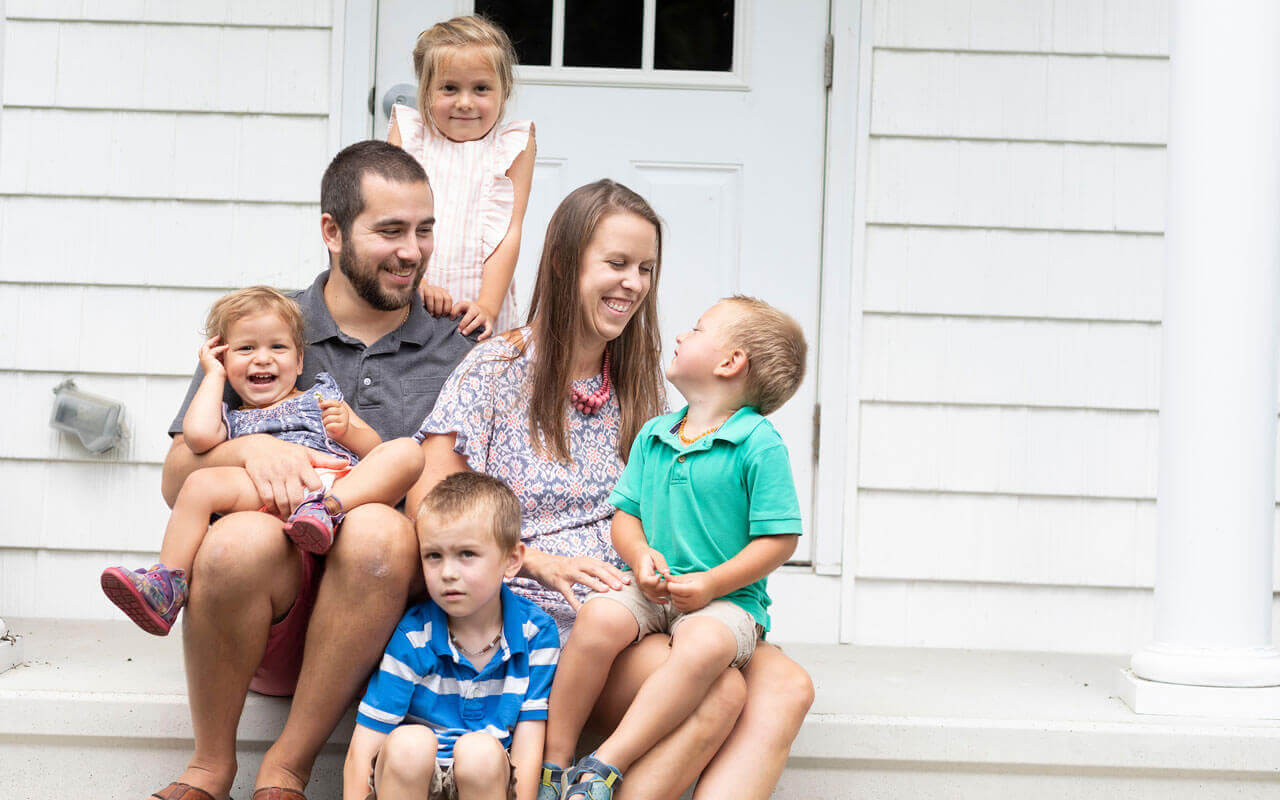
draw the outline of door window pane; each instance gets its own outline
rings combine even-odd
[[[563,60],[564,66],[585,67],[640,68],[642,64],[643,0],[565,0],[565,26]]]
[[[553,0],[475,0],[475,12],[486,17],[504,29],[512,41],[520,64],[531,65],[551,65],[551,45]]]
[[[656,0],[654,63],[655,69],[718,71],[732,70],[734,17],[734,0]]]

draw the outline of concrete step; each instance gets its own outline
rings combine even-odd
[[[1175,799],[1280,797],[1280,722],[1137,716],[1116,697],[1115,687],[1126,657],[783,644],[785,649],[813,674],[818,697],[794,748],[776,797],[941,798],[1035,797],[1039,800],[1086,797]],[[8,620],[25,647],[25,663],[0,675],[0,797],[81,796],[140,799],[181,772],[192,746],[179,637],[151,638],[124,621]],[[246,799],[261,755],[283,725],[288,701],[250,694],[240,726],[240,777],[232,796]],[[318,764],[308,796],[316,800],[339,797],[340,769],[352,722],[350,713],[333,735]]]

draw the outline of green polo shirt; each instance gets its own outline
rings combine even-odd
[[[710,570],[736,556],[755,536],[801,534],[801,516],[786,446],[773,425],[751,407],[744,407],[731,416],[718,430],[685,447],[676,432],[688,408],[647,421],[633,443],[627,465],[609,499],[612,505],[640,519],[650,546],[662,553],[674,575]],[[765,630],[769,630],[767,579],[762,579],[723,597],[746,609]]]

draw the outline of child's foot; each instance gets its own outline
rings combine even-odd
[[[100,582],[103,590],[109,599],[146,632],[156,635],[163,636],[168,634],[177,615],[188,599],[188,586],[185,570],[170,570],[162,564],[156,564],[150,568],[130,571],[122,567],[107,568],[101,575]]]
[[[566,785],[563,796],[564,800],[572,800],[577,797],[586,800],[612,800],[614,792],[623,782],[622,774],[618,769],[597,759],[594,754],[585,756],[566,772],[564,781]]]
[[[564,770],[560,767],[549,762],[544,762],[540,771],[539,785],[536,800],[561,800],[563,789],[562,779]]]
[[[325,505],[326,496],[322,490],[308,494],[293,512],[283,527],[284,533],[301,549],[305,552],[321,555],[326,554],[332,546],[335,534],[335,522]]]

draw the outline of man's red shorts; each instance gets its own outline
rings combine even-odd
[[[315,555],[299,552],[301,567],[301,582],[294,604],[282,619],[271,625],[265,654],[250,683],[250,689],[261,694],[275,696],[289,696],[294,693],[299,676],[308,624],[313,610],[318,586],[324,570],[324,561]]]

